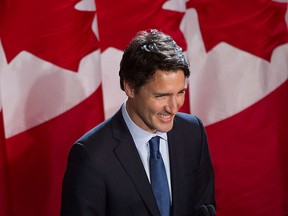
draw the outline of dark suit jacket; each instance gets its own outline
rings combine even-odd
[[[123,118],[120,110],[112,117],[90,131],[77,141],[73,146],[69,154],[68,163],[63,182],[61,216],[160,216],[160,214],[150,184],[133,140]],[[198,118],[192,115],[180,113],[175,116],[173,129],[168,134],[171,176],[172,198],[172,216],[185,216],[198,215],[194,210],[203,204],[215,204],[214,195],[214,176],[206,139],[206,135],[202,124]]]

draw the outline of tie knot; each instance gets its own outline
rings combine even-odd
[[[149,141],[150,151],[150,155],[156,157],[158,156],[160,152],[159,151],[159,145],[160,137],[158,136],[156,136],[152,138]]]

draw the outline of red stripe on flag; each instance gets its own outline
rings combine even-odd
[[[241,112],[227,119],[206,127],[209,140],[212,158],[215,169],[216,185],[217,215],[222,216],[261,216],[279,216],[288,215],[288,188],[287,184],[288,180],[288,144],[288,135],[287,131],[288,125],[288,80],[285,83],[265,98]]]
[[[0,112],[0,207],[1,205],[0,212],[0,216],[10,216],[11,214],[10,209],[11,211],[10,205],[9,186],[8,176],[7,163],[6,149],[5,136],[3,121],[3,114],[1,110]]]
[[[23,215],[23,211],[27,215],[39,215],[44,216],[59,215],[60,207],[61,188],[62,180],[66,164],[68,152],[72,144],[84,133],[99,123],[104,120],[104,115],[102,97],[102,89],[101,85],[90,97],[75,107],[63,114],[51,120],[15,136],[10,138],[6,141],[7,147],[9,166],[12,202],[12,207],[13,215]]]

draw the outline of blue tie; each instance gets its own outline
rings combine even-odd
[[[160,211],[161,216],[170,216],[170,196],[168,183],[165,168],[160,151],[159,150],[159,145],[160,137],[156,136],[149,140],[150,150],[150,179],[153,192],[157,202],[158,207]]]

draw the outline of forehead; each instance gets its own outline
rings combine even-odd
[[[156,71],[153,77],[143,86],[144,88],[157,89],[176,89],[180,88],[180,90],[184,88],[186,85],[186,78],[183,71],[179,69],[180,70],[166,71],[160,70],[156,70]]]

